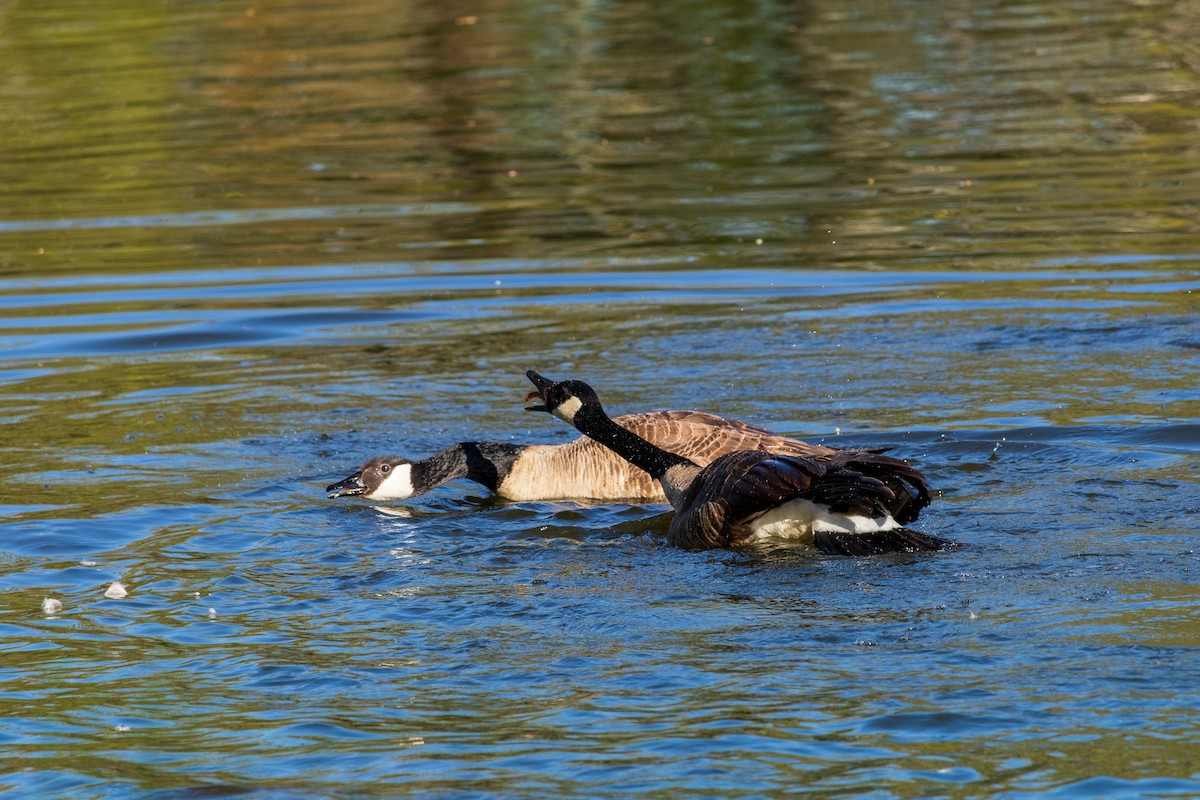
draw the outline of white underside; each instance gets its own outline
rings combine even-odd
[[[414,489],[411,479],[411,464],[398,464],[392,468],[389,474],[376,490],[363,495],[366,499],[383,500],[406,499],[413,495]]]
[[[903,527],[889,515],[874,518],[857,515],[845,515],[832,512],[826,507],[804,499],[795,499],[764,513],[749,522],[753,533],[748,542],[768,540],[807,538],[817,531],[862,534],[897,529]]]

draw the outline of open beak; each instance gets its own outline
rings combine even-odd
[[[549,410],[545,400],[544,391],[551,386],[554,382],[532,370],[528,370],[526,374],[528,378],[535,386],[536,390],[526,395],[524,399],[526,411],[535,411],[548,412]],[[531,405],[530,402],[535,400],[540,401]]]
[[[366,488],[361,480],[362,472],[358,471],[341,481],[330,485],[325,490],[331,499],[340,497],[361,495],[365,492]]]

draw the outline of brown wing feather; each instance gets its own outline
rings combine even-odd
[[[700,466],[705,466],[724,454],[741,450],[763,450],[775,453],[811,457],[830,457],[838,452],[834,449],[779,435],[758,426],[698,411],[666,411],[626,415],[613,419],[619,424],[667,451],[683,456]]]

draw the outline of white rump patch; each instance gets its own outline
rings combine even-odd
[[[767,539],[790,539],[806,537],[817,531],[862,534],[898,529],[902,527],[890,514],[874,518],[858,515],[845,515],[832,512],[829,508],[805,499],[794,499],[759,516],[750,523],[753,533],[752,541]]]
[[[384,481],[373,491],[364,493],[363,497],[374,500],[386,500],[405,499],[411,497],[414,493],[414,488],[411,479],[412,464],[399,464],[392,467]]]
[[[582,406],[582,402],[579,398],[571,396],[561,404],[554,408],[552,413],[556,416],[573,425],[573,418]]]

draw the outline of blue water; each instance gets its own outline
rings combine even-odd
[[[1187,7],[1162,3],[802,6],[715,4],[451,8],[361,0],[346,4],[1,8],[0,331],[0,793],[16,797],[760,798],[1200,797],[1200,554],[1200,242],[1195,235],[1195,21]],[[455,441],[565,442],[574,435],[559,421],[521,411],[527,368],[592,382],[613,413],[697,407],[833,446],[889,446],[927,473],[937,494],[918,527],[961,545],[944,553],[843,558],[800,550],[686,552],[665,546],[665,505],[505,501],[466,481],[384,508],[322,492],[375,454],[426,456]]]

